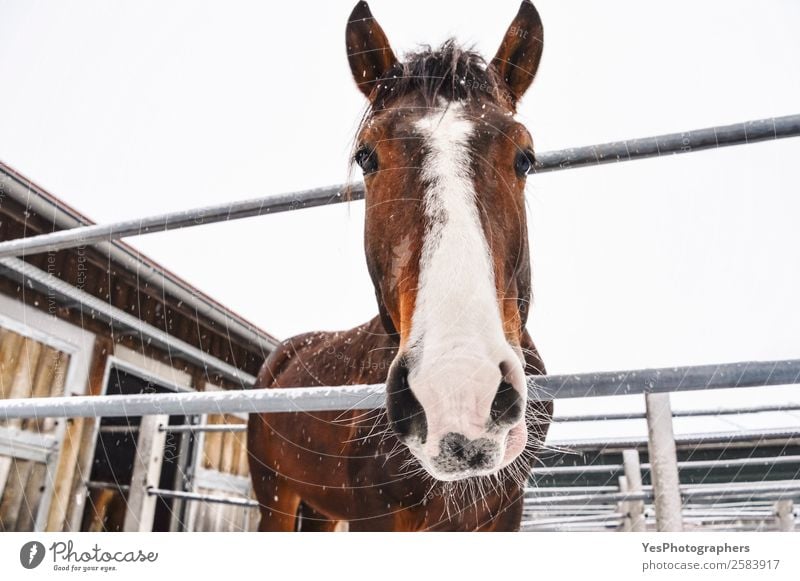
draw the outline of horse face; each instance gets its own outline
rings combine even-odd
[[[524,197],[525,180],[533,162],[533,145],[527,129],[513,119],[516,103],[531,83],[541,55],[542,26],[534,6],[525,0],[492,62],[487,67],[480,56],[448,42],[436,51],[426,50],[409,56],[403,64],[396,59],[384,33],[363,2],[356,5],[347,28],[348,55],[354,78],[371,103],[358,134],[354,160],[363,170],[366,189],[365,250],[385,328],[399,335],[400,349],[387,378],[387,412],[394,431],[431,475],[443,481],[493,473],[516,459],[528,442],[525,422],[526,390],[523,355],[520,344],[530,298],[530,277]]]

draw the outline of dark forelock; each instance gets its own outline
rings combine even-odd
[[[502,81],[487,64],[484,58],[477,52],[463,48],[450,38],[437,49],[426,46],[415,52],[405,55],[404,62],[397,64],[379,79],[371,95],[372,111],[389,107],[398,100],[413,94],[421,96],[427,106],[435,106],[440,96],[449,102],[456,101],[469,101],[475,98],[489,99],[495,101],[502,99]]]

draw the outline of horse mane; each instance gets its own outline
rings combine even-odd
[[[370,95],[369,102],[356,130],[356,137],[374,113],[391,108],[395,103],[412,94],[422,98],[426,107],[437,107],[440,97],[448,103],[459,101],[465,102],[482,99],[504,104],[513,110],[515,102],[502,79],[478,52],[461,46],[454,38],[450,38],[435,50],[429,45],[421,45],[418,50],[404,54],[404,61],[398,63],[378,79]],[[349,182],[345,192],[347,199],[352,199],[352,188]],[[351,176],[355,162],[351,154],[348,167]],[[353,154],[358,145],[354,140],[352,146]]]
[[[367,115],[372,112],[389,107],[395,102],[412,94],[421,95],[427,106],[435,106],[441,97],[448,102],[459,101],[468,101],[474,98],[491,98],[496,101],[501,93],[499,87],[503,87],[499,77],[480,54],[473,50],[465,48],[450,37],[438,49],[433,49],[428,45],[422,45],[417,51],[406,54],[403,62],[398,63],[378,79],[370,96],[371,105]]]

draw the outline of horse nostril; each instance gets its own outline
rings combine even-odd
[[[521,419],[523,410],[522,399],[519,393],[510,382],[505,380],[506,373],[504,373],[495,396],[492,402],[490,412],[490,422],[499,425],[504,425],[515,424]],[[501,363],[501,372],[503,372],[504,365]]]
[[[468,465],[472,468],[480,468],[484,467],[487,463],[487,456],[485,452],[481,451],[477,451],[472,457],[468,459]]]
[[[443,437],[440,442],[440,454],[433,460],[440,469],[450,472],[464,470],[468,468],[475,469],[484,469],[492,463],[492,456],[498,446],[490,440],[482,437],[476,440],[469,440],[463,434],[451,432]]]
[[[414,436],[419,438],[421,443],[425,443],[427,435],[427,422],[424,410],[411,389],[408,380],[409,371],[404,358],[399,358],[392,367],[386,380],[387,412],[390,424],[399,438],[406,438]]]
[[[440,445],[441,450],[443,454],[454,457],[460,460],[464,459],[469,441],[464,435],[457,433],[451,432],[442,438]]]

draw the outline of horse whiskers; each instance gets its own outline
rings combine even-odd
[[[433,480],[427,472],[412,455],[401,464],[400,469],[396,476],[403,477],[421,477],[424,479],[429,479]],[[412,468],[409,471],[408,468]]]
[[[384,465],[391,459],[396,457],[405,451],[401,442],[397,441],[393,448],[387,453],[384,461]],[[409,455],[409,459],[413,459],[413,456]],[[407,458],[406,462],[410,461]]]
[[[385,439],[387,431],[390,431],[388,427],[385,427],[377,431],[376,431],[378,424],[374,424],[369,430],[366,434],[360,435],[344,441],[348,443],[363,442],[367,442],[371,439],[380,437],[381,444]]]
[[[378,417],[386,412],[382,409],[373,409],[371,410],[367,410],[362,413],[352,416],[346,418],[346,414],[351,413],[355,410],[341,412],[338,416],[331,421],[331,423],[347,422],[356,423],[362,422],[366,419],[373,419],[372,414],[377,414]]]
[[[364,418],[354,421],[345,421],[344,419],[339,422],[329,422],[333,425],[345,428],[352,428],[359,429],[374,425],[376,418]]]
[[[529,405],[525,411],[525,415],[526,419],[535,421],[540,420],[549,422],[551,419],[551,414],[535,408]]]
[[[397,346],[384,346],[382,347],[375,347],[368,350],[368,354],[371,354],[380,351],[386,351],[397,350]]]
[[[381,436],[381,443],[385,438],[385,434],[388,429],[388,424],[384,421],[386,416],[385,410],[382,409],[378,410],[373,410],[369,413],[376,411],[377,413],[372,417],[366,417],[350,424],[349,426],[358,429],[364,427],[358,424],[365,424],[372,419],[372,423],[366,435],[356,437],[346,441],[347,443],[351,443],[359,441],[365,441],[372,437]],[[384,426],[380,431],[376,432],[376,429],[383,424]]]
[[[380,433],[385,433],[388,429],[388,423],[381,421],[385,419],[385,414],[379,414],[375,419],[375,421],[367,434],[366,439],[378,435],[375,432],[379,425],[384,424],[384,426]],[[380,440],[383,441],[383,439]]]
[[[359,399],[352,405],[341,412],[336,418],[340,418],[349,413],[355,411],[358,406],[372,395],[368,393]],[[368,410],[369,412],[373,410]]]
[[[543,442],[538,447],[537,452],[543,451],[556,453],[559,454],[580,455],[579,451],[565,447],[547,444]]]

